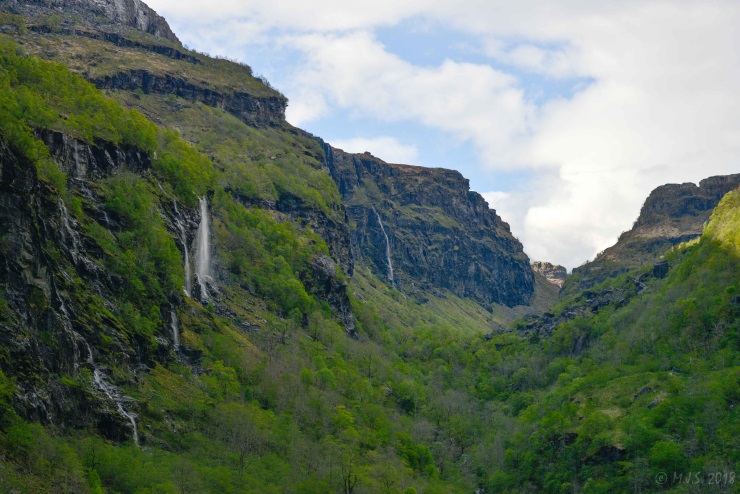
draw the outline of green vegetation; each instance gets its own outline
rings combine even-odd
[[[560,492],[686,492],[674,475],[740,472],[738,443],[740,288],[740,193],[729,194],[720,204],[700,242],[674,250],[666,256],[672,267],[666,279],[653,281],[624,305],[586,314],[556,328],[551,338],[520,338],[515,332],[485,338],[496,315],[450,294],[429,295],[423,303],[390,288],[359,265],[348,289],[359,336],[350,339],[327,301],[308,290],[312,259],[329,251],[323,240],[301,221],[271,208],[278,201],[291,201],[309,212],[340,220],[339,194],[321,166],[321,150],[310,140],[287,128],[253,129],[217,110],[172,100],[183,108],[160,117],[194,144],[188,144],[173,130],[156,127],[136,111],[126,110],[59,65],[21,56],[11,43],[0,44],[0,136],[36,165],[50,195],[59,194],[75,219],[92,264],[101,266],[116,280],[116,296],[106,301],[49,238],[43,252],[56,264],[55,284],[69,297],[76,321],[117,384],[132,398],[143,447],[104,438],[105,423],[94,429],[64,427],[65,416],[47,427],[21,418],[13,406],[13,396],[25,377],[0,358],[0,492],[148,493],[251,492],[325,493]],[[127,169],[89,185],[92,194],[83,195],[61,172],[33,131],[53,128],[91,143],[103,141],[136,147],[154,158],[152,168],[138,175]],[[203,305],[182,295],[184,275],[178,232],[168,230],[167,213],[173,201],[192,214],[201,196],[209,197],[219,271],[217,303]],[[44,375],[56,392],[90,406],[95,402],[90,366],[84,363],[70,375],[60,370]],[[5,291],[0,291],[0,335],[19,334]],[[182,353],[164,346],[171,331],[164,319],[174,307],[178,316]],[[127,105],[135,100],[150,117],[165,97],[117,95]],[[110,231],[92,217],[97,207],[117,220]],[[596,290],[632,285],[631,274],[608,280]],[[51,308],[39,289],[31,307],[40,313]],[[40,348],[54,345],[55,333],[38,336]],[[577,302],[573,298],[553,310],[563,312]],[[669,475],[666,483],[655,483],[660,472]],[[134,375],[134,361],[147,365]]]
[[[69,20],[63,13],[64,19],[42,19],[39,23],[53,30],[42,38],[20,30],[15,39],[23,42],[25,50],[46,60],[54,60],[61,63],[77,74],[84,74],[87,79],[100,79],[144,68],[154,75],[176,74],[183,80],[196,86],[210,89],[225,95],[244,93],[261,98],[275,98],[285,102],[285,97],[276,90],[265,85],[263,81],[253,76],[251,69],[245,65],[207,56],[181,47],[161,38],[155,38],[137,30],[125,30],[120,33],[125,39],[140,43],[142,47],[121,46],[83,35],[66,35],[56,32],[59,25],[64,24],[77,30],[90,32],[88,28],[76,26],[74,20]],[[195,59],[198,63],[185,59],[178,59],[156,53],[146,47],[156,46],[173,48]]]
[[[125,110],[119,105],[104,96],[91,84],[74,75],[63,65],[44,62],[36,58],[20,56],[15,45],[7,41],[0,40],[0,62],[4,70],[0,73],[0,86],[3,90],[0,105],[1,122],[4,135],[13,140],[26,156],[33,160],[38,158],[40,152],[31,140],[30,128],[53,128],[90,143],[97,139],[118,144],[130,145],[147,152],[156,151],[156,127],[150,123],[138,112]]]

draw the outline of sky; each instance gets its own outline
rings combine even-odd
[[[148,0],[148,4],[167,19],[182,42],[193,49],[244,61],[289,98],[287,120],[348,152],[368,152],[388,162],[458,169],[509,225],[531,259],[555,262],[572,269],[614,243],[621,232],[630,229],[651,189],[666,183],[697,182],[707,176],[740,173],[740,1],[562,0],[558,1],[436,0],[224,0],[206,3],[192,0]]]

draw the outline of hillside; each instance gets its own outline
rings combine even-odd
[[[594,260],[574,269],[572,275],[565,282],[562,294],[573,294],[633,268],[658,262],[662,255],[675,245],[697,239],[700,235],[713,210],[726,193],[740,186],[740,174],[710,177],[701,181],[698,186],[692,183],[664,185],[653,190],[642,207],[638,218],[631,229],[620,236],[616,244],[599,253]]]
[[[0,268],[0,493],[323,493],[616,492],[687,491],[679,482],[656,483],[659,473],[690,472],[729,492],[737,488],[740,319],[740,192],[731,192],[719,203],[700,239],[667,252],[665,269],[657,275],[649,263],[555,302],[557,266],[540,265],[548,273],[536,273],[507,225],[455,171],[386,163],[372,156],[347,154],[284,122],[285,98],[251,73],[250,67],[186,50],[162,19],[137,0],[5,1],[0,10]]]

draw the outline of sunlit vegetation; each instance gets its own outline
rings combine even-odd
[[[671,271],[621,308],[610,308],[560,325],[550,338],[523,338],[514,332],[486,338],[492,316],[475,303],[449,294],[430,295],[424,304],[384,284],[360,264],[348,287],[359,336],[348,337],[335,310],[304,284],[315,256],[328,253],[327,245],[311,228],[267,207],[288,197],[330,217],[337,217],[338,191],[321,167],[321,152],[310,139],[290,134],[288,129],[252,129],[217,110],[194,106],[186,108],[180,127],[189,144],[174,130],[155,126],[136,111],[127,110],[60,66],[19,55],[16,47],[6,41],[0,47],[0,136],[36,165],[41,179],[67,201],[85,237],[100,250],[95,260],[120,282],[120,299],[104,302],[65,265],[71,281],[66,282],[80,319],[98,327],[104,317],[108,328],[97,332],[95,344],[134,401],[143,447],[102,438],[100,431],[34,423],[20,418],[12,405],[18,382],[7,364],[0,375],[0,492],[148,493],[247,492],[325,493],[614,492],[683,491],[672,482],[656,484],[656,474],[669,472],[740,472],[738,443],[740,288],[740,193],[729,194],[718,207],[701,241],[668,253]],[[36,129],[56,129],[87,142],[105,141],[135,147],[152,157],[152,169],[139,174],[124,170],[94,185],[102,209],[117,219],[112,232],[86,214],[83,199],[34,137]],[[218,262],[221,303],[204,305],[183,296],[184,271],[178,236],[166,223],[163,213],[174,201],[193,214],[202,195],[210,201]],[[168,329],[161,317],[173,308],[180,319],[182,354],[158,348]],[[91,387],[90,370],[82,367],[76,375],[56,377],[65,390],[83,393]],[[147,369],[132,377],[122,359],[113,358],[123,349],[141,355]],[[625,274],[595,289],[630,285],[631,278]],[[12,316],[0,290],[0,324]],[[199,141],[196,121],[209,124]]]

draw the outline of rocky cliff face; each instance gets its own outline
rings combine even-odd
[[[534,261],[531,264],[533,270],[543,276],[547,282],[560,288],[562,287],[567,275],[567,270],[565,267],[558,265],[554,265],[548,262]]]
[[[134,372],[138,364],[151,356],[134,351],[139,347],[135,338],[128,338],[117,319],[109,315],[120,310],[111,304],[121,283],[102,267],[105,253],[83,230],[56,191],[37,179],[34,165],[21,157],[0,139],[0,229],[3,233],[0,254],[0,284],[12,316],[0,318],[1,362],[4,369],[12,368],[18,384],[17,407],[25,416],[43,422],[82,427],[88,424],[98,424],[102,433],[114,439],[129,437],[134,433],[129,417],[136,405],[129,403],[107,377],[106,361],[116,354],[117,364]],[[76,375],[85,368],[95,379],[95,385],[87,389],[72,387],[63,383],[62,377]],[[91,304],[101,304],[97,313],[90,310]],[[101,341],[106,341],[106,353],[101,352]]]
[[[324,144],[329,169],[345,201],[353,237],[352,249],[355,260],[371,266],[377,275],[391,285],[407,290],[444,288],[464,297],[471,297],[485,304],[498,303],[510,306],[529,304],[534,288],[534,277],[521,245],[511,234],[508,225],[491,209],[480,195],[469,190],[469,183],[457,171],[390,164],[368,154],[349,154]]]
[[[657,262],[660,257],[673,246],[699,237],[713,210],[725,194],[740,186],[740,174],[733,175],[711,177],[701,181],[698,186],[692,183],[662,185],[652,191],[642,207],[640,214],[632,229],[622,234],[615,245],[603,251],[594,260],[574,269],[573,274],[564,284],[563,294],[572,294],[597,284],[612,276],[638,266]]]
[[[91,80],[99,89],[133,91],[141,90],[145,94],[154,94],[175,95],[188,101],[195,102],[221,109],[232,114],[249,125],[258,126],[266,126],[284,121],[287,102],[284,98],[277,97],[261,98],[254,97],[249,94],[237,91],[232,94],[224,94],[214,90],[197,86],[183,79],[169,75],[159,76],[144,70],[133,70],[127,73],[122,72],[115,75]]]
[[[32,17],[41,16],[50,9],[68,15],[73,15],[91,25],[99,25],[101,17],[106,18],[110,24],[120,25],[137,29],[159,38],[166,39],[180,46],[180,41],[171,29],[166,20],[145,4],[139,0],[54,0],[42,2],[27,0],[9,0],[10,4],[27,16]]]

